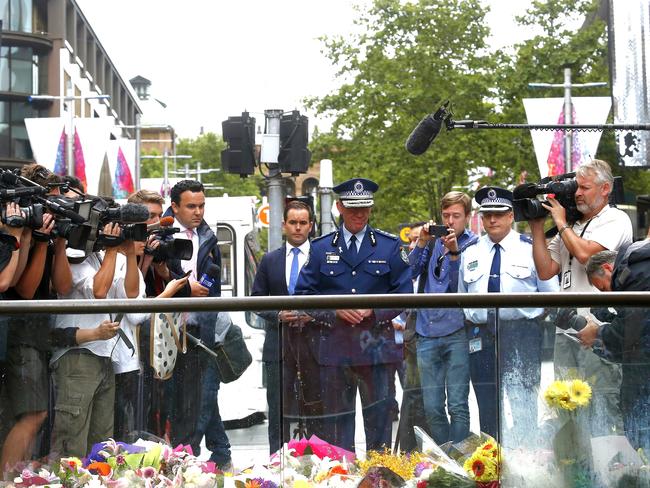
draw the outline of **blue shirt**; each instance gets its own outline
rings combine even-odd
[[[532,242],[529,238],[511,230],[500,242],[501,250],[500,291],[510,293],[559,292],[559,282],[555,276],[548,280],[542,280],[538,277],[532,254]],[[487,234],[480,238],[476,244],[469,246],[461,256],[460,263],[458,291],[465,293],[487,293],[491,266],[494,253],[494,244]],[[512,308],[499,308],[499,319],[507,320],[531,319],[542,315],[544,308]],[[487,309],[465,309],[465,315],[468,320],[474,323],[482,324],[487,322]]]
[[[427,270],[427,279],[423,293],[456,293],[458,288],[458,280],[460,260],[452,261],[441,240],[437,239],[434,246]],[[441,308],[437,309],[417,309],[416,331],[419,335],[427,337],[443,337],[455,332],[464,326],[464,315],[462,309]],[[428,247],[421,248],[415,247],[409,256],[409,261],[411,266],[412,278],[418,277],[421,273],[428,254]],[[464,248],[475,236],[471,231],[465,230],[458,239],[459,250]]]

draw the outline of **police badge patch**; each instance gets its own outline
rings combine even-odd
[[[407,265],[410,264],[409,261],[408,256],[404,248],[401,248],[400,254],[402,259]]]

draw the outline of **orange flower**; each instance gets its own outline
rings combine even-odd
[[[93,470],[97,471],[101,476],[108,476],[111,472],[111,466],[108,464],[104,462],[93,462],[87,466],[87,469],[92,471]]]
[[[245,488],[260,488],[261,484],[258,479],[247,479],[245,483]]]
[[[329,475],[340,474],[345,475],[343,474],[348,474],[348,471],[341,465],[337,465],[329,469]]]

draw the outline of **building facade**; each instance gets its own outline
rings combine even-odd
[[[23,119],[31,117],[69,117],[72,110],[76,117],[112,117],[115,121],[115,136],[127,136],[119,126],[135,124],[136,114],[141,113],[134,90],[120,75],[86,18],[74,0],[0,0],[0,18],[3,22],[0,53],[0,167],[15,167],[33,161],[33,155]],[[61,99],[29,103],[28,97],[34,94],[58,97],[75,96],[82,99],[69,101]],[[110,95],[110,100],[83,99],[98,95]]]

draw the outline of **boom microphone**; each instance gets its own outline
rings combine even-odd
[[[147,232],[149,233],[153,231],[156,231],[163,227],[168,227],[174,224],[174,217],[168,216],[165,217],[162,217],[158,222],[153,224],[149,224],[147,227]]]
[[[430,114],[423,118],[421,121],[411,133],[405,144],[406,150],[413,155],[421,155],[427,150],[440,131],[443,122],[447,114],[446,108],[450,102],[446,101],[434,114]]]

